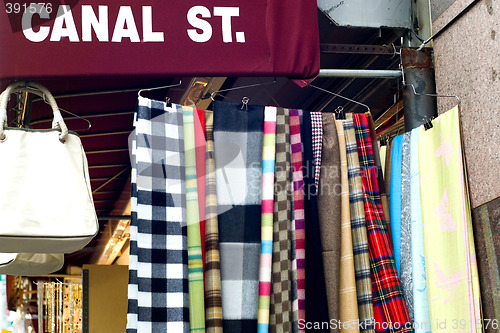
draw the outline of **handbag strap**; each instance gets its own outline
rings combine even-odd
[[[31,81],[16,81],[9,85],[0,96],[0,140],[6,140],[6,135],[3,128],[7,125],[7,106],[11,94],[17,92],[29,92],[37,95],[43,98],[52,108],[54,117],[52,124],[52,128],[59,128],[61,132],[58,139],[64,144],[68,134],[68,129],[64,121],[55,99],[48,89],[39,83]]]

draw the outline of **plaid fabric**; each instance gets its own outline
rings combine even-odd
[[[366,227],[362,185],[356,139],[352,114],[348,113],[343,121],[345,138],[348,167],[349,195],[351,219],[351,226],[355,271],[358,306],[358,310],[360,321],[360,330],[363,332],[374,332],[374,321],[371,274],[367,231]]]
[[[241,110],[241,103],[216,102],[214,104],[214,136],[219,232],[221,263],[221,274],[223,321],[223,327],[225,332],[255,333],[257,329],[259,261],[261,242],[261,194],[262,154],[264,119],[264,107],[251,105],[245,110]]]
[[[388,196],[388,188],[385,181],[384,177],[385,167],[384,169],[385,160],[387,153],[386,149],[384,157],[384,163],[381,159],[382,155],[377,143],[373,152],[374,161],[378,171],[377,172],[380,192],[383,210],[387,228],[389,232],[388,233],[390,239],[390,243],[392,246],[392,241],[390,223],[390,214]],[[373,117],[371,113],[367,113],[369,125],[371,138],[372,142],[378,142]]]
[[[358,312],[356,286],[354,258],[353,252],[351,226],[349,196],[349,188],[346,143],[342,120],[335,120],[338,139],[340,163],[341,191],[341,242],[340,262],[339,303],[339,318],[342,323],[347,323],[348,327],[341,330],[351,333],[359,333],[360,330],[358,324],[359,316]],[[335,116],[329,115],[333,118]]]
[[[206,220],[205,229],[205,307],[206,333],[223,333],[222,324],[222,300],[221,289],[220,262],[217,208],[217,203],[214,156],[213,127],[213,111],[205,111],[206,149],[206,179],[205,216]]]
[[[292,263],[292,270],[295,270],[297,275],[297,299],[294,299],[292,304],[294,312],[298,312],[297,321],[305,321],[305,230],[304,207],[304,193],[303,184],[302,161],[302,146],[300,134],[300,123],[299,110],[289,109],[290,119],[290,136],[292,163],[293,185],[293,191],[294,217],[293,222],[295,233],[295,258]],[[299,328],[299,332],[305,332],[305,330]]]
[[[139,98],[135,122],[135,130],[132,137],[132,210],[128,297],[127,332],[180,332],[187,333],[189,328],[187,247],[185,178],[184,167],[183,121],[181,108],[178,104],[168,108],[165,103]]]
[[[403,135],[403,153],[401,185],[401,209],[402,213],[401,220],[401,243],[400,280],[410,319],[413,321],[413,280],[412,273],[413,269],[411,244],[412,244],[411,220],[410,173],[410,152],[411,132],[408,132]]]
[[[321,168],[322,148],[323,137],[322,114],[321,112],[310,112],[312,131],[312,145],[314,161],[313,164],[315,169],[314,174],[315,183],[316,189],[319,185],[320,173]]]
[[[185,168],[186,180],[186,207],[187,229],[188,263],[189,299],[190,327],[191,332],[201,331],[205,329],[203,266],[200,230],[200,222],[197,183],[196,152],[193,107],[183,106],[182,109],[183,116]]]
[[[267,333],[269,329],[270,301],[271,285],[272,256],[273,240],[273,211],[275,160],[276,126],[276,120],[277,112],[276,107],[266,107],[264,117],[264,130],[262,158],[262,182],[261,193],[262,197],[261,204],[261,250],[260,259],[259,282],[258,317],[258,333]]]
[[[269,331],[272,333],[291,333],[293,328],[296,333],[298,330],[298,322],[293,320],[292,303],[292,282],[291,241],[292,237],[291,218],[291,207],[290,188],[291,190],[290,165],[291,158],[290,149],[290,139],[289,110],[282,108],[277,109],[275,171],[274,208],[273,221],[273,252],[272,277],[270,307],[270,324]]]
[[[367,166],[361,168],[361,173],[366,220],[369,242],[369,250],[371,267],[375,322],[376,320],[376,332],[412,332],[411,324],[408,328],[403,325],[411,322],[409,316],[395,264],[393,252],[389,242],[388,232],[385,223],[380,197],[377,174],[377,169],[374,164],[373,157],[373,149],[369,129],[367,114],[354,114],[353,117],[356,134],[360,162]]]

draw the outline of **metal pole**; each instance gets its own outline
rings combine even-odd
[[[363,78],[397,78],[401,77],[401,70],[371,70],[349,69],[320,69],[318,77],[340,77]]]
[[[404,109],[404,115],[405,131],[409,131],[423,124],[437,116],[437,102],[435,97],[426,95],[427,94],[435,94],[436,90],[434,71],[432,59],[426,50],[419,51],[409,48],[405,48],[401,50],[401,56],[404,74],[404,82],[405,86],[403,91]]]

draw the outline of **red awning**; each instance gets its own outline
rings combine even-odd
[[[109,1],[82,0],[78,2],[52,0],[38,4],[27,2],[10,2],[6,1],[6,10],[1,12],[0,27],[0,80],[27,79],[39,80],[53,78],[119,76],[164,77],[187,76],[285,76],[295,78],[312,78],[319,72],[319,43],[316,0],[254,0],[250,1],[220,0],[175,1],[171,0]]]

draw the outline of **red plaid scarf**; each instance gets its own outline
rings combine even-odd
[[[412,332],[409,315],[396,269],[393,250],[390,245],[388,233],[382,207],[377,177],[377,170],[373,157],[373,150],[367,114],[354,114],[353,118],[355,127],[359,158],[360,160],[366,224],[368,234],[371,269],[374,310],[376,332]]]

